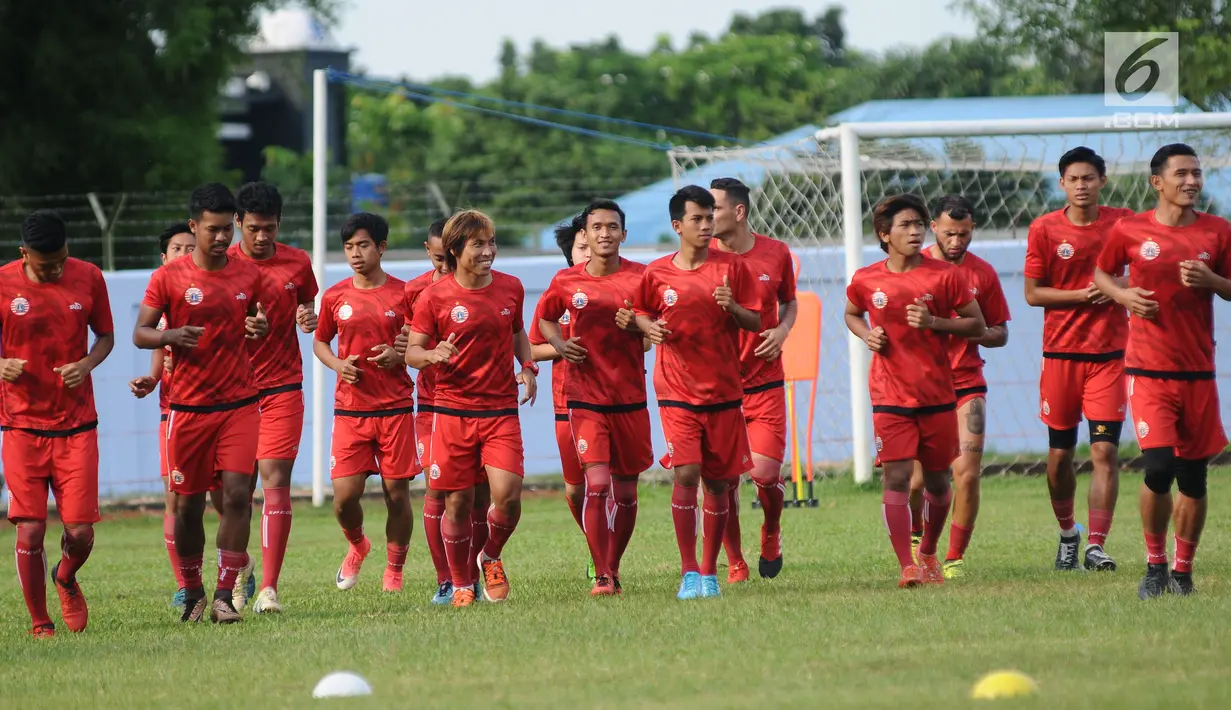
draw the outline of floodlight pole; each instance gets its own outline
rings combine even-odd
[[[314,71],[313,80],[313,171],[312,254],[313,268],[318,287],[315,306],[319,314],[321,308],[324,285],[326,259],[328,140],[328,70],[319,69]],[[314,357],[312,361],[313,388],[312,399],[313,432],[312,439],[313,484],[312,502],[315,507],[321,507],[325,501],[325,482],[327,471],[325,459],[325,419],[326,415],[325,368],[322,362]]]

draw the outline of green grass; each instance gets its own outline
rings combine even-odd
[[[972,683],[987,671],[1018,668],[1039,681],[1040,695],[997,705],[1010,708],[1121,708],[1224,707],[1231,693],[1229,517],[1218,507],[1231,493],[1226,476],[1212,475],[1211,494],[1215,507],[1198,554],[1198,596],[1142,602],[1135,596],[1144,556],[1135,500],[1139,477],[1125,476],[1119,512],[1107,550],[1122,563],[1117,574],[1052,573],[1057,534],[1042,479],[998,478],[985,480],[983,510],[966,565],[972,577],[943,587],[901,591],[881,519],[879,492],[832,480],[818,486],[822,507],[785,512],[785,572],[771,583],[755,577],[757,511],[743,510],[744,532],[755,579],[713,600],[677,603],[678,569],[666,487],[643,488],[640,524],[624,565],[625,597],[592,601],[587,594],[584,544],[561,498],[546,494],[527,499],[522,523],[504,554],[513,587],[509,603],[455,610],[428,605],[434,579],[420,529],[416,531],[402,596],[381,594],[379,557],[370,560],[355,590],[340,593],[332,581],[345,544],[329,513],[299,506],[281,589],[287,612],[279,617],[246,617],[243,624],[229,627],[179,625],[168,605],[173,586],[156,516],[113,516],[99,525],[94,555],[80,577],[93,614],[87,632],[38,641],[26,639],[27,617],[10,565],[0,584],[0,707],[330,707],[628,707],[712,708],[745,707],[961,708],[981,705],[968,699]],[[354,670],[369,679],[376,694],[367,700],[313,702],[309,695],[319,677],[338,669]],[[383,514],[377,501],[368,504],[370,533],[381,534]],[[0,546],[11,550],[14,532],[7,525],[0,533]]]

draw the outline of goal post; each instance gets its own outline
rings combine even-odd
[[[1156,201],[1148,180],[1150,159],[1159,146],[1177,142],[1189,143],[1198,152],[1206,175],[1201,209],[1224,215],[1231,207],[1231,113],[1193,113],[1139,116],[1127,122],[1118,116],[1027,119],[849,123],[819,130],[812,137],[787,139],[746,148],[675,148],[669,154],[676,186],[690,183],[705,186],[716,177],[738,177],[752,189],[751,227],[787,242],[801,260],[800,289],[818,293],[823,303],[820,381],[815,406],[817,430],[801,434],[813,437],[823,466],[837,470],[852,468],[856,482],[871,481],[874,450],[867,377],[870,356],[864,344],[849,334],[844,321],[845,288],[856,269],[884,258],[871,229],[871,207],[887,195],[909,192],[922,197],[931,209],[943,194],[961,193],[975,205],[976,231],[971,251],[992,263],[999,273],[1012,316],[1008,347],[983,351],[989,388],[984,467],[1042,467],[1047,451],[1046,428],[1038,421],[1038,378],[1041,359],[1042,311],[1025,304],[1022,271],[1029,223],[1039,216],[1065,205],[1059,186],[1058,160],[1065,151],[1084,144],[1107,162],[1108,183],[1102,194],[1102,204],[1146,210]],[[1132,444],[1127,428],[1122,444]]]

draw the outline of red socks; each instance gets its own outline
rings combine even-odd
[[[218,550],[218,568],[217,583],[215,591],[215,598],[230,598],[239,573],[248,562],[249,557],[246,552],[240,552],[224,550]]]
[[[729,565],[733,566],[738,563],[745,563],[742,551],[741,529],[739,515],[739,485],[738,480],[729,488],[726,494],[726,499],[728,512],[726,526],[723,532],[723,546],[726,552]],[[708,538],[708,531],[705,536]]]
[[[276,590],[286,552],[292,521],[292,512],[290,488],[265,488],[262,512],[262,579],[260,588],[272,587]]]
[[[950,509],[952,494],[952,489],[947,487],[942,495],[935,495],[929,491],[924,491],[923,517],[924,523],[923,534],[919,549],[919,555],[935,555],[939,539],[943,531]]]
[[[1175,548],[1174,572],[1184,574],[1192,572],[1192,566],[1195,553],[1198,542],[1186,540],[1176,535],[1174,536]]]
[[[47,610],[46,591],[47,572],[44,539],[46,527],[45,522],[19,522],[17,526],[17,534],[15,552],[17,572],[24,599],[34,627],[52,624]]]
[[[387,565],[388,569],[396,573],[401,573],[403,569],[409,549],[409,545],[399,545],[389,542],[387,545]]]
[[[1090,509],[1089,514],[1089,521],[1088,544],[1101,546],[1104,546],[1112,523],[1113,515],[1112,511]]]
[[[703,492],[703,532],[702,555],[699,568],[700,575],[711,576],[716,575],[717,561],[724,535],[729,523],[729,497],[727,493],[713,495],[706,488]]]
[[[472,509],[471,516],[471,529],[469,561],[471,571],[470,578],[477,581],[481,575],[477,560],[480,552],[484,549],[489,536],[489,529],[486,508]]]
[[[441,523],[442,539],[453,585],[458,589],[468,587],[472,584],[471,569],[475,562],[477,552],[472,555],[472,526],[470,521],[455,522],[445,514]]]
[[[586,481],[583,517],[584,524],[583,528],[595,566],[596,576],[610,576],[611,572],[609,560],[610,532],[607,510],[611,489],[611,480],[610,469],[606,464],[592,465],[585,470]]]
[[[1168,560],[1167,555],[1165,538],[1167,533],[1153,533],[1145,532],[1144,535],[1147,552],[1147,564],[1166,564]]]
[[[203,566],[203,555],[197,555],[189,557],[185,557],[180,555],[180,576],[183,580],[183,585],[186,590],[198,590],[203,588],[202,570]]]
[[[175,545],[175,516],[164,514],[163,526],[164,542],[171,565],[178,589],[184,589],[185,585],[181,569],[180,560]]]
[[[1075,527],[1074,510],[1074,500],[1072,498],[1065,500],[1052,500],[1051,503],[1056,518],[1062,532],[1066,532],[1071,530]]]
[[[673,487],[671,503],[673,524],[681,559],[682,573],[699,571],[696,551],[697,531],[697,487],[685,487],[676,482]],[[723,537],[719,531],[719,540]]]
[[[61,540],[62,558],[57,568],[57,581],[63,585],[68,585],[75,579],[75,575],[89,558],[94,542],[94,532],[92,526],[87,526],[73,531],[65,530]]]
[[[613,478],[612,482],[614,506],[612,533],[609,539],[609,566],[613,574],[618,574],[621,560],[633,534],[636,522],[638,506],[638,483],[636,479]]]
[[[962,559],[970,540],[974,528],[966,528],[954,523],[950,525],[949,542],[949,548],[946,557],[946,561],[953,560]]]
[[[767,534],[773,535],[780,531],[781,519],[783,513],[785,488],[780,471],[780,466],[777,462],[760,460],[756,462],[753,474],[753,481],[757,489],[757,493],[764,515],[764,529]]]
[[[489,536],[483,548],[484,555],[489,559],[500,559],[503,548],[513,533],[518,523],[520,516],[520,506],[517,507],[514,515],[508,516],[493,505],[487,512],[487,524]]]
[[[363,526],[358,526],[360,527],[350,529],[344,528],[342,530],[347,541],[353,546],[357,548],[361,546],[365,538]]]
[[[439,498],[426,497],[424,500],[422,517],[425,534],[432,562],[436,572],[438,585],[450,580],[450,572],[441,531],[442,527],[442,519],[445,514],[445,499]]]
[[[900,564],[903,569],[914,564],[911,549],[911,515],[909,505],[909,493],[886,490],[883,493],[883,517],[888,531],[891,544]]]

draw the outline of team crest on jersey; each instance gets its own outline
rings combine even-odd
[[[1149,434],[1150,428],[1148,424],[1145,420],[1140,420],[1137,425],[1137,433],[1139,438],[1142,439],[1146,438]]]
[[[469,314],[468,310],[460,304],[453,307],[450,312],[450,318],[456,323],[460,324],[468,320]]]
[[[674,306],[678,301],[678,293],[673,289],[669,288],[664,291],[662,296],[664,305],[668,307]]]
[[[584,455],[588,450],[588,442],[584,439],[579,439],[577,443],[577,450],[580,455]]]
[[[558,320],[559,325],[569,325],[571,322],[571,317],[570,312],[566,310],[563,314]]]
[[[161,315],[156,328],[157,330],[162,331],[166,330],[168,326],[167,320],[165,315]]]
[[[353,315],[353,308],[348,303],[344,303],[339,307],[337,316],[339,320],[344,321],[349,320]]]
[[[185,302],[192,306],[199,305],[203,300],[204,295],[202,290],[194,286],[190,286],[185,292],[184,295]]]
[[[1042,413],[1045,415],[1050,415],[1050,406],[1048,401],[1044,400],[1042,404]]]
[[[1072,245],[1066,242],[1063,242],[1057,246],[1056,252],[1058,257],[1065,260],[1071,259],[1075,254],[1075,250]]]
[[[11,312],[19,316],[25,316],[30,310],[30,305],[28,300],[23,297],[19,296],[12,300],[10,307]]]
[[[434,463],[430,466],[429,473],[431,480],[436,480],[440,478],[441,474],[440,467]]]
[[[1148,260],[1156,259],[1161,254],[1161,249],[1160,245],[1152,240],[1147,240],[1141,244],[1139,252],[1142,258]]]
[[[173,482],[178,485],[182,485],[185,479],[184,475],[179,469],[174,469],[171,473],[171,478]]]
[[[888,298],[886,294],[878,289],[878,290],[873,293],[871,297],[871,304],[878,309],[884,309],[888,304]]]
[[[579,310],[587,306],[589,302],[588,296],[584,292],[578,291],[572,295],[571,302],[574,308]]]
[[[875,439],[875,448],[878,453],[882,451],[883,447],[883,439],[878,435]]]

